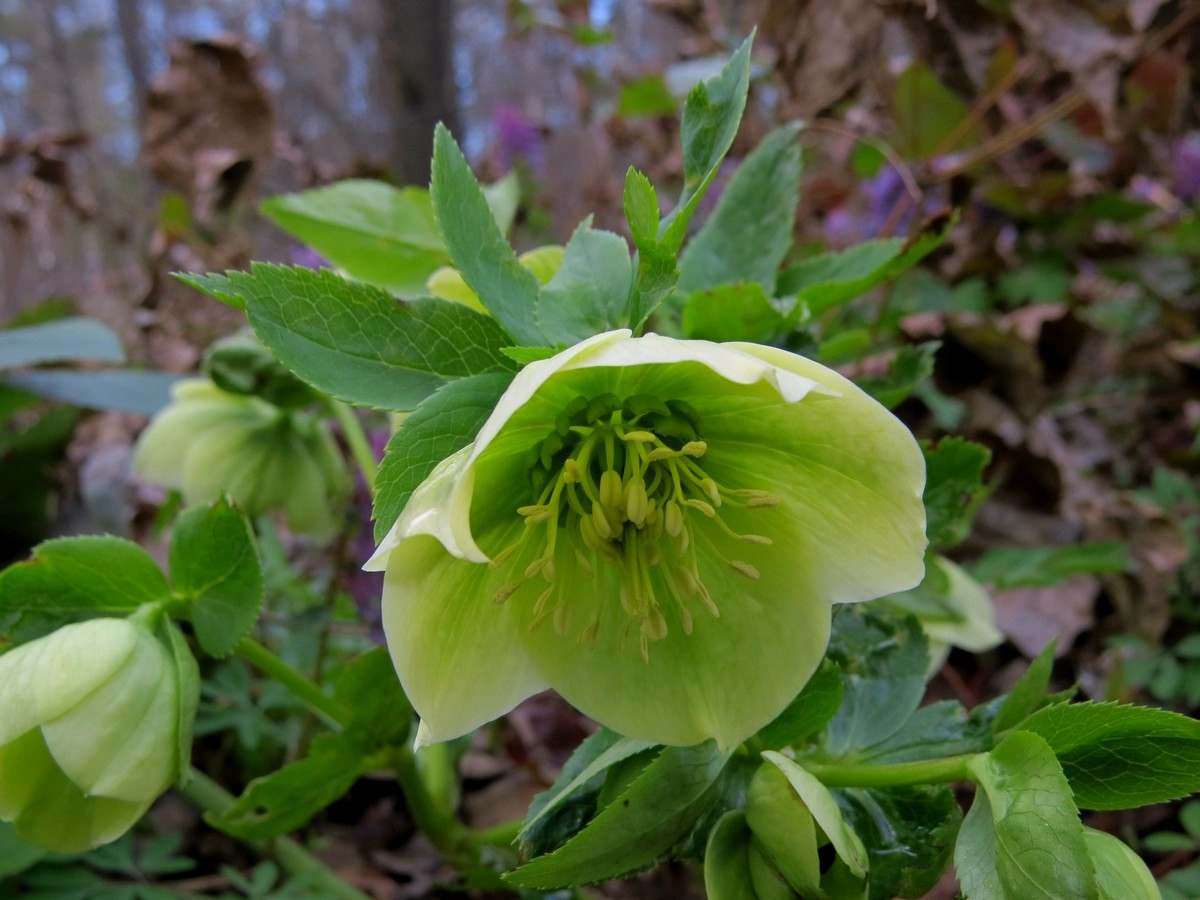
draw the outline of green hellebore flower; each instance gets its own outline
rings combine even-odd
[[[596,336],[520,372],[472,443],[442,462],[418,489],[366,568],[386,571],[382,619],[399,676],[422,720],[421,743],[452,739],[502,714],[531,694],[551,686],[587,715],[624,735],[686,746],[713,738],[724,748],[739,743],[775,717],[799,692],[826,652],[833,603],[860,602],[910,587],[922,579],[925,537],[923,456],[908,430],[871,397],[828,368],[784,351],[752,344],[687,341],[620,330]]]
[[[186,504],[210,503],[226,491],[251,516],[278,509],[285,513],[290,530],[326,540],[336,533],[350,484],[344,461],[326,424],[305,412],[281,409],[257,397],[228,393],[204,378],[180,381],[172,388],[173,402],[154,417],[138,441],[132,469],[142,477],[182,492]]]
[[[0,819],[13,822],[19,835],[37,846],[60,852],[80,852],[114,840],[130,828],[178,777],[179,690],[168,651],[145,626],[123,619],[102,618],[73,624],[0,655]]]

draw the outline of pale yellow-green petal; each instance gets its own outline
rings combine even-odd
[[[431,296],[461,304],[482,313],[487,313],[486,309],[475,292],[468,286],[458,270],[450,266],[445,266],[434,271],[427,280],[426,287]]]
[[[959,566],[941,555],[933,557],[934,563],[945,575],[948,581],[947,594],[956,612],[961,616],[961,621],[935,621],[921,622],[931,640],[958,647],[976,653],[991,649],[1004,641],[1004,634],[996,627],[994,606],[986,589]]]
[[[1099,900],[1161,900],[1161,894],[1153,876],[1144,861],[1124,842],[1112,835],[1086,827],[1084,833],[1086,847],[1095,871]]]
[[[713,738],[724,748],[740,743],[779,714],[802,688],[825,654],[832,610],[810,573],[793,564],[787,542],[794,536],[780,515],[774,527],[765,529],[760,515],[730,510],[724,517],[731,528],[747,531],[756,528],[777,538],[777,546],[743,545],[726,539],[716,526],[701,522],[695,526],[700,577],[720,612],[716,619],[697,596],[685,601],[694,631],[687,635],[668,588],[658,579],[656,591],[668,624],[667,638],[648,643],[648,662],[641,656],[637,628],[622,638],[627,621],[618,601],[617,576],[612,566],[601,567],[594,579],[574,570],[559,573],[566,583],[565,602],[570,609],[570,622],[565,634],[559,634],[551,621],[522,637],[549,684],[581,711],[626,736],[670,744],[689,745]],[[577,637],[599,614],[601,623],[593,649],[581,645]],[[720,557],[753,565],[761,575],[756,581],[735,570]],[[529,609],[531,588],[527,587],[508,602]],[[773,510],[754,511],[768,516]]]
[[[438,540],[426,533],[405,539],[389,556],[383,594],[383,623],[389,648],[403,687],[426,728],[431,741],[443,741],[462,735],[512,709],[520,700],[547,687],[517,639],[518,624],[514,606],[492,602],[504,582],[502,574],[483,564],[465,561],[450,555]]]

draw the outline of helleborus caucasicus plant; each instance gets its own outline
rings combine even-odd
[[[386,570],[383,622],[400,677],[431,742],[456,737],[510,710],[521,699],[549,685],[590,716],[625,735],[661,743],[736,745],[775,717],[803,686],[826,652],[832,604],[867,600],[915,585],[924,573],[923,456],[908,430],[879,404],[831,370],[784,351],[748,344],[718,344],[617,331],[597,336],[522,369],[472,443],[447,459],[419,488],[367,567]]]
[[[325,422],[301,410],[284,408],[252,395],[230,393],[207,379],[188,379],[172,386],[172,403],[155,416],[139,439],[133,464],[134,472],[147,480],[181,491],[186,504],[211,502],[227,491],[249,515],[282,511],[291,530],[325,541],[334,534],[342,520],[342,506],[349,493],[350,482],[343,459]]]
[[[76,852],[107,843],[128,830],[179,776],[177,735],[179,727],[180,687],[169,652],[147,627],[132,619],[101,618],[69,625],[0,656],[0,819],[15,822],[17,833],[37,845],[62,852]]]

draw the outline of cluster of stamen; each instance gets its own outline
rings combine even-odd
[[[638,394],[622,401],[613,393],[593,398],[576,397],[557,418],[554,429],[530,448],[524,464],[533,502],[516,510],[526,524],[521,536],[492,559],[492,567],[514,564],[521,575],[503,586],[493,599],[503,604],[529,580],[539,576],[547,583],[532,606],[531,631],[551,619],[558,634],[565,634],[573,628],[569,588],[556,575],[573,562],[583,576],[596,576],[600,566],[612,566],[619,574],[620,604],[626,618],[620,641],[621,648],[636,629],[642,657],[648,662],[650,643],[665,638],[669,630],[664,608],[671,609],[684,633],[691,634],[694,620],[688,604],[697,599],[714,618],[721,612],[699,576],[691,516],[698,513],[732,538],[747,544],[770,545],[769,537],[736,533],[720,516],[721,507],[758,508],[778,505],[778,497],[766,491],[724,488],[705,472],[702,461],[708,449],[699,416],[687,403]],[[577,635],[580,643],[594,647],[605,610],[602,603]],[[716,556],[739,575],[756,580],[760,573],[750,562]]]

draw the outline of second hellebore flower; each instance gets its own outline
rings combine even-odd
[[[172,388],[173,402],[155,416],[138,441],[133,470],[147,479],[182,492],[186,504],[212,502],[225,490],[251,516],[278,510],[285,512],[290,530],[324,540],[336,533],[350,486],[344,461],[326,424],[306,412],[281,408],[257,397],[226,392],[207,379],[187,379]]]
[[[922,579],[925,541],[923,456],[908,429],[863,391],[825,367],[782,350],[750,344],[679,340],[621,330],[599,335],[526,368],[517,376],[472,444],[443,461],[418,489],[366,568],[386,570],[382,618],[401,681],[422,719],[422,742],[449,740],[501,715],[532,693],[551,686],[587,715],[627,736],[683,746],[714,738],[723,747],[741,742],[775,717],[800,690],[826,652],[833,603],[862,601],[911,587]]]
[[[62,852],[80,852],[113,840],[130,828],[178,776],[179,689],[168,652],[147,628],[130,620],[106,618],[71,624],[0,656],[0,819],[15,822],[17,833],[38,846]]]

